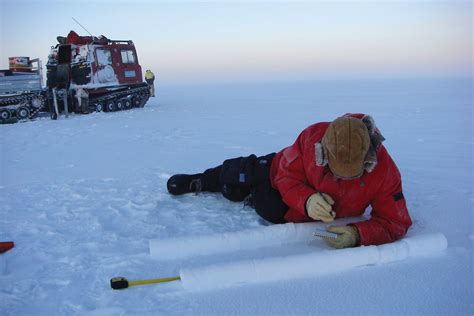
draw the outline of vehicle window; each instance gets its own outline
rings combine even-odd
[[[112,63],[111,53],[110,49],[106,48],[97,48],[96,51],[98,65],[101,66],[111,65]]]
[[[135,58],[134,54],[132,50],[122,50],[121,52],[122,62],[125,64],[131,64],[135,63]]]

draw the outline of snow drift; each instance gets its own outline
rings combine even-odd
[[[408,258],[434,254],[447,248],[447,240],[443,234],[428,234],[408,238],[389,244],[378,246],[371,246],[324,251],[300,255],[258,260],[249,260],[225,264],[213,265],[201,268],[189,269],[182,269],[179,274],[184,288],[194,290],[211,289],[243,284],[292,279],[310,278],[347,270],[358,267],[369,265],[383,264],[396,261],[404,260]],[[188,244],[194,244],[191,240]]]
[[[290,315],[473,315],[473,204],[472,175],[473,131],[472,80],[390,80],[384,81],[327,81],[304,83],[162,87],[159,97],[150,100],[145,108],[129,111],[80,115],[71,114],[70,119],[52,121],[47,117],[20,124],[0,125],[0,131],[8,146],[2,148],[3,175],[0,179],[0,240],[15,240],[19,248],[0,255],[6,260],[6,271],[0,278],[0,315],[5,316],[32,315]],[[402,174],[405,194],[414,221],[408,236],[441,231],[447,238],[450,247],[439,256],[401,261],[397,263],[360,268],[316,278],[261,283],[215,291],[183,291],[181,282],[122,291],[111,291],[109,284],[110,277],[123,275],[131,279],[178,275],[180,268],[197,268],[219,263],[321,252],[328,249],[321,240],[295,244],[170,261],[152,260],[149,255],[149,239],[212,234],[264,227],[255,210],[228,201],[218,194],[170,196],[166,188],[166,181],[172,174],[200,172],[229,158],[255,153],[263,155],[292,144],[303,127],[315,122],[329,120],[352,110],[373,114],[387,140],[387,145]],[[350,284],[344,291],[344,305],[339,294],[343,284]]]

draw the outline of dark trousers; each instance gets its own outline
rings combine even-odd
[[[275,152],[269,155],[258,157],[254,155],[225,160],[222,165],[206,170],[203,174],[201,178],[204,191],[217,192],[221,192],[223,196],[232,201],[243,201],[248,198],[249,205],[253,207],[260,216],[266,220],[273,223],[286,223],[284,216],[288,210],[288,206],[283,203],[280,193],[271,186],[270,177],[270,168]]]

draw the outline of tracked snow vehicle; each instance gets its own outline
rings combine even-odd
[[[80,36],[71,30],[67,37],[57,36],[58,44],[51,49],[47,64],[47,87],[49,91],[51,116],[54,120],[61,113],[68,115],[69,112],[86,113],[97,111],[105,111],[109,112],[129,109],[135,107],[143,107],[150,96],[148,84],[143,82],[141,66],[138,62],[137,54],[134,44],[131,40],[111,40],[103,36],[98,37],[92,36]]]
[[[41,111],[46,109],[47,94],[46,90],[41,87],[43,82],[41,61],[38,59],[31,59],[28,57],[9,57],[9,70],[0,70],[0,123],[13,123],[19,120],[27,120],[35,117]]]

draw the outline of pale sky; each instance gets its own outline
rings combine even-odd
[[[472,22],[473,10],[471,1],[309,1],[296,3],[288,1],[235,1],[207,2],[187,1],[63,1],[38,1],[0,0],[0,68],[8,68],[8,56],[40,57],[45,65],[50,47],[57,43],[56,35],[66,36],[71,29],[82,35],[88,35],[71,17],[77,18],[93,35],[104,35],[112,39],[133,40],[136,45],[139,61],[143,69],[152,69],[160,82],[245,81],[329,79],[424,77],[447,77],[472,76]]]

